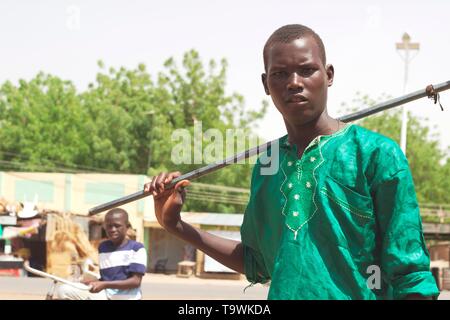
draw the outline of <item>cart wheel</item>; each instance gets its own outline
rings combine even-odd
[[[53,297],[56,289],[57,281],[53,281],[51,286],[46,296],[46,300],[53,300]]]

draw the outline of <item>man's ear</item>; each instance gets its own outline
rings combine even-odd
[[[266,94],[269,95],[270,95],[270,94],[267,83],[267,76],[264,72],[261,76],[262,81],[264,88]]]
[[[333,65],[329,64],[327,65],[326,66],[326,70],[328,81],[328,87],[332,86],[334,78],[334,69]]]

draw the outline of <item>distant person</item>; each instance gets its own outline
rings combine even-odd
[[[141,285],[142,277],[145,275],[147,262],[147,254],[143,244],[130,239],[126,236],[130,225],[127,212],[120,208],[115,208],[106,213],[104,225],[108,239],[100,244],[98,248],[99,252],[100,280],[88,281],[82,282],[91,286],[90,291],[77,289],[69,285],[62,284],[57,287],[56,293],[57,299],[82,300],[135,300],[142,299]]]
[[[183,221],[180,212],[186,196],[185,186],[190,182],[181,180],[172,190],[164,190],[164,186],[180,175],[180,172],[160,173],[143,190],[153,193],[156,216],[160,224],[168,231],[198,248],[227,267],[244,274],[251,283],[270,283],[268,299],[431,299],[440,293],[430,270],[430,260],[423,234],[420,214],[412,177],[407,160],[395,141],[354,124],[347,124],[329,116],[327,109],[327,93],[334,80],[334,67],[326,62],[325,48],[319,36],[311,29],[302,25],[288,25],[280,28],[271,35],[264,46],[263,55],[265,71],[262,75],[263,87],[282,116],[288,133],[278,140],[278,145],[272,145],[266,153],[279,153],[279,169],[272,174],[263,174],[261,160],[255,164],[251,182],[251,193],[241,229],[242,242],[222,238],[199,229]],[[353,48],[345,48],[349,53]]]

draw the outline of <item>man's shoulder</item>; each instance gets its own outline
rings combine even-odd
[[[390,138],[382,134],[372,130],[363,127],[358,125],[353,124],[350,128],[356,141],[367,149],[371,149],[375,151],[380,151],[384,153],[395,154],[402,152],[397,142]]]
[[[364,139],[368,142],[372,142],[379,143],[377,142],[396,143],[392,139],[380,133],[361,126],[356,124],[352,124],[350,129],[355,133],[356,137],[360,139]]]
[[[409,170],[409,166],[407,158],[396,141],[379,133],[354,124],[352,129],[354,133],[355,140],[357,144],[357,148],[355,150],[357,158],[358,156],[367,166],[367,173],[372,172],[372,175],[378,179],[384,180],[385,178],[394,176],[398,172],[405,170]]]

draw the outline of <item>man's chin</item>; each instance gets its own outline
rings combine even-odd
[[[124,238],[116,237],[111,237],[108,239],[112,242],[117,245],[117,244],[121,244],[123,242]]]
[[[312,110],[296,110],[294,111],[284,115],[284,119],[291,125],[296,126],[303,126],[315,120],[317,117]]]

